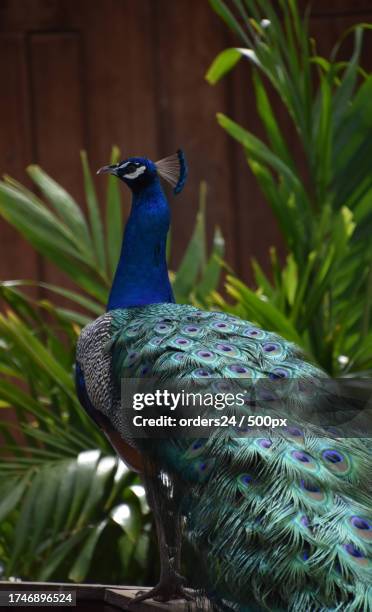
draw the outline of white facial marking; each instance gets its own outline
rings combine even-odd
[[[146,171],[146,166],[140,166],[133,172],[128,174],[124,174],[124,178],[131,179],[135,179]]]

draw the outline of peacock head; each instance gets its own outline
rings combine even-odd
[[[142,190],[155,181],[159,176],[171,184],[176,195],[183,189],[187,176],[187,167],[185,157],[182,151],[178,150],[176,154],[155,162],[143,157],[131,157],[118,163],[105,166],[98,170],[97,174],[109,173],[117,177],[127,184],[132,191],[137,192]]]

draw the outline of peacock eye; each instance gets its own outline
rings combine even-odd
[[[124,169],[126,174],[128,173],[129,174],[133,172],[137,169],[137,165],[133,163],[129,163]]]

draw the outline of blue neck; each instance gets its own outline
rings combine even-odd
[[[121,252],[108,301],[107,310],[147,305],[157,303],[174,302],[174,298],[169,280],[166,259],[166,241],[170,219],[168,204],[157,176],[151,183],[137,192],[133,193],[131,212],[125,229]]]

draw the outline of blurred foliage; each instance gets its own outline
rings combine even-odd
[[[74,347],[80,327],[46,301],[30,301],[19,292],[15,283],[3,283],[0,288],[2,298],[13,308],[0,317],[1,359],[0,410],[3,415],[0,421],[0,432],[4,441],[0,453],[0,557],[7,574],[37,580],[60,579],[118,582],[124,579],[133,582],[150,579],[148,560],[154,549],[151,517],[145,502],[144,491],[137,479],[113,454],[105,439],[79,406],[75,393],[73,378]],[[3,419],[5,414],[15,410],[16,422]],[[107,563],[100,563],[100,555],[105,555]]]
[[[285,264],[281,263],[274,248],[270,251],[272,268],[269,278],[257,261],[252,262],[257,287],[254,291],[232,275],[227,277],[226,290],[235,303],[228,303],[219,295],[214,296],[218,305],[298,343],[319,364],[336,376],[372,370],[372,247],[370,239],[372,232],[372,76],[365,74],[359,64],[364,30],[372,27],[369,23],[357,25],[346,31],[328,59],[318,55],[315,41],[309,37],[309,15],[300,16],[296,0],[280,0],[275,4],[269,0],[210,0],[210,4],[240,40],[242,47],[228,49],[219,54],[206,75],[212,85],[234,67],[241,58],[249,61],[258,114],[266,134],[266,143],[222,113],[218,115],[218,122],[243,148],[248,163],[277,219],[288,253]],[[271,104],[273,90],[278,94],[296,131],[298,139],[297,154],[283,134],[277,112]],[[348,35],[354,35],[354,51],[349,62],[338,60],[341,44]]]
[[[0,417],[0,432],[5,442],[0,448],[0,558],[7,576],[14,575],[33,580],[65,580],[110,583],[145,584],[155,582],[158,576],[158,555],[152,520],[139,479],[118,460],[105,438],[81,408],[75,394],[73,374],[76,342],[82,326],[103,312],[122,241],[122,227],[128,208],[121,200],[122,187],[115,177],[108,177],[104,224],[102,218],[87,158],[83,151],[82,160],[88,219],[71,196],[39,167],[30,165],[28,172],[41,194],[43,200],[9,177],[0,183],[0,214],[20,232],[40,254],[64,271],[76,283],[77,291],[41,282],[16,280],[0,282],[0,296],[6,307],[6,314],[0,314],[0,412],[8,418]],[[200,204],[193,233],[177,273],[170,273],[177,300],[181,302],[193,301],[205,306],[210,294],[218,285],[224,246],[220,230],[216,230],[211,255],[207,254],[205,223],[206,185],[201,184]],[[38,285],[49,298],[31,298],[23,288]],[[73,308],[58,307],[51,299],[60,296],[70,299]],[[120,153],[114,148],[111,162],[118,159]],[[9,414],[15,412],[16,420],[9,420]]]

